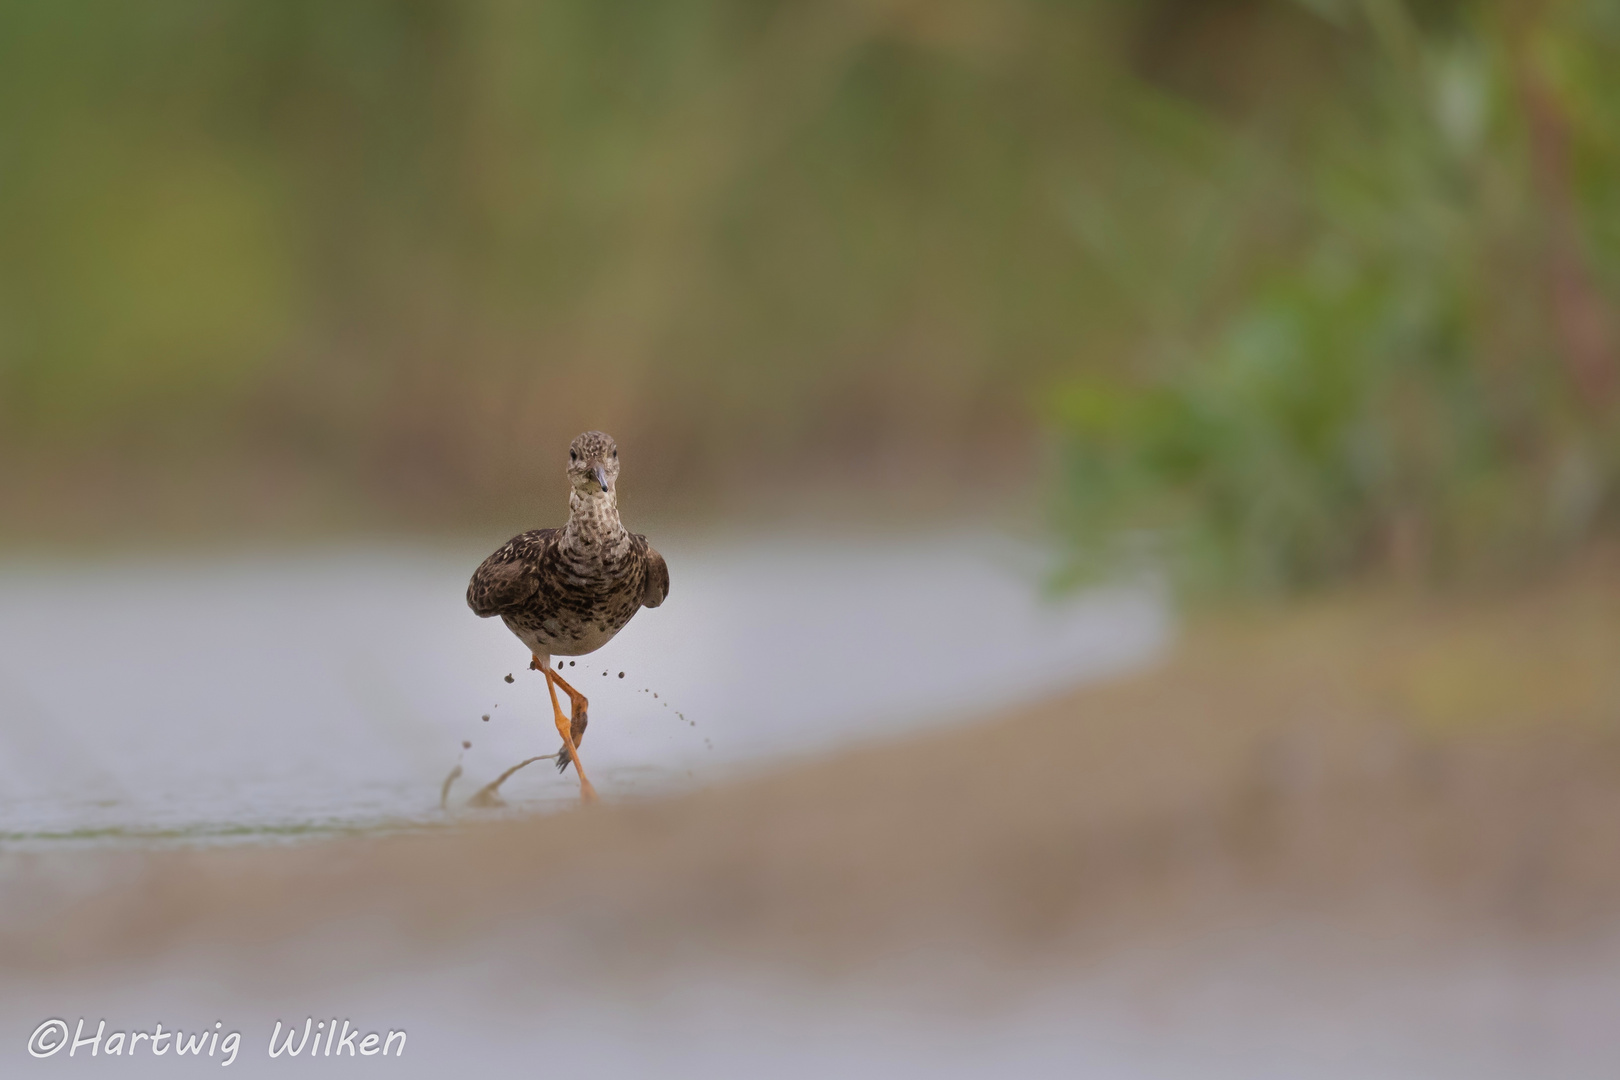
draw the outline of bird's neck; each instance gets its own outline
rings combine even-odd
[[[615,546],[628,536],[619,517],[615,491],[582,494],[576,490],[571,493],[570,502],[571,513],[562,538],[563,543],[569,547],[603,548]]]

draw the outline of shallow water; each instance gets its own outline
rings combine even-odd
[[[557,749],[542,678],[499,620],[477,620],[462,601],[467,577],[491,544],[446,549],[397,543],[291,554],[0,565],[0,841],[11,847],[268,839],[357,830],[428,827],[469,815],[529,811],[573,803],[577,784],[542,760],[517,773],[502,787],[506,810],[468,810],[466,800],[513,763]],[[583,760],[604,797],[630,798],[670,790],[769,761],[928,725],[960,722],[989,708],[1026,701],[1154,657],[1167,636],[1166,608],[1150,588],[1112,588],[1054,601],[1043,596],[1041,552],[997,537],[958,533],[930,538],[874,538],[844,545],[781,537],[666,544],[673,593],[663,608],[643,612],[609,645],[563,672],[592,702]],[[441,811],[441,784],[458,761],[463,769]]]

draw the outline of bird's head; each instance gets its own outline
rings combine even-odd
[[[619,472],[618,452],[614,439],[601,431],[588,431],[576,437],[570,445],[567,474],[574,491],[582,495],[600,495],[614,490]]]

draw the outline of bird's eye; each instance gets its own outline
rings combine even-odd
[[[577,462],[577,452],[573,450],[570,450],[570,462]]]
[[[617,454],[617,450],[615,449],[612,453],[612,457],[616,460],[618,455]]]

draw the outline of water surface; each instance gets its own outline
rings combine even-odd
[[[0,840],[10,846],[94,842],[267,838],[382,828],[429,827],[468,813],[465,800],[512,763],[557,749],[542,679],[500,621],[473,617],[462,600],[468,575],[492,543],[447,548],[396,543],[294,553],[0,566]],[[1147,588],[1110,588],[1054,601],[1043,590],[1041,552],[997,537],[960,533],[942,536],[874,538],[839,545],[782,536],[667,544],[673,594],[662,608],[641,613],[611,644],[564,671],[593,704],[583,757],[605,798],[644,796],[783,758],[923,726],[959,722],[994,706],[1030,700],[1151,657],[1165,640],[1164,605]],[[516,774],[502,790],[512,813],[572,803],[576,784],[541,761]],[[441,782],[459,761],[463,771],[441,811]]]

